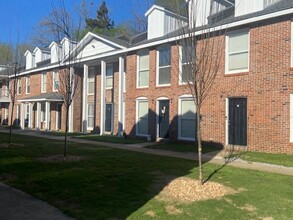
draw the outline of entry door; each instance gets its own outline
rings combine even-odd
[[[108,132],[112,132],[112,124],[113,108],[113,104],[106,104],[106,110],[105,125],[105,131]]]
[[[62,113],[62,104],[57,104],[56,111],[56,128],[57,130],[61,130]]]
[[[159,127],[159,138],[169,138],[169,100],[163,100],[159,101],[159,125],[158,123]]]
[[[237,145],[246,146],[247,144],[247,99],[245,98],[230,98],[229,101],[229,144],[233,145]]]

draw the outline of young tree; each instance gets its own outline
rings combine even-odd
[[[195,136],[197,141],[198,149],[199,177],[199,183],[204,184],[203,178],[202,155],[202,128],[201,124],[203,115],[202,114],[202,109],[204,102],[208,99],[214,84],[216,77],[219,72],[224,46],[224,38],[222,35],[221,31],[215,31],[212,25],[208,24],[205,26],[199,24],[200,20],[206,19],[204,17],[210,15],[210,6],[206,3],[202,3],[202,5],[196,5],[195,1],[191,0],[191,7],[189,13],[190,18],[188,27],[185,26],[180,28],[181,34],[178,44],[181,51],[181,64],[180,73],[182,82],[193,97],[196,110],[196,132]],[[203,17],[200,17],[198,11],[195,11],[200,8],[202,10],[206,10],[206,13],[203,13]],[[201,2],[207,2],[206,0]]]

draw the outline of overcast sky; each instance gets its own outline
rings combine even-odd
[[[28,41],[34,30],[34,29],[41,19],[45,17],[49,13],[51,9],[51,2],[53,1],[56,6],[58,5],[58,0],[0,0],[0,10],[1,8],[0,17],[1,24],[0,27],[0,42],[7,42],[11,41],[16,42],[19,34],[20,42]],[[106,0],[106,4],[109,10],[110,18],[114,20],[115,24],[120,23],[130,18],[131,10],[133,9],[132,5],[135,0]],[[74,6],[80,5],[81,0],[64,0],[66,4],[66,8],[70,11],[74,11]],[[93,17],[96,11],[100,4],[100,0],[86,0],[87,3],[93,3],[89,7],[93,13]]]

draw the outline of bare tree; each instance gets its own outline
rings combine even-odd
[[[180,61],[181,65],[179,69],[180,71],[180,78],[181,82],[189,92],[192,95],[196,110],[196,132],[195,136],[197,141],[198,151],[199,179],[200,184],[204,184],[203,178],[202,155],[202,128],[201,124],[202,120],[202,108],[205,102],[209,97],[213,88],[214,82],[219,71],[223,54],[224,42],[221,31],[216,31],[210,23],[205,26],[198,24],[203,19],[210,15],[211,9],[207,3],[203,3],[200,8],[200,10],[207,10],[207,13],[200,17],[196,16],[198,12],[195,10],[199,8],[194,2],[191,8],[194,11],[189,11],[190,18],[189,21],[189,26],[181,26],[180,31],[181,31],[179,40],[177,42],[181,51]],[[201,1],[205,2],[209,1]]]

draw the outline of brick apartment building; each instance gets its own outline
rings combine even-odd
[[[177,45],[181,27],[192,23],[195,16],[199,18],[196,23],[197,29],[195,34],[200,35],[205,28],[210,27],[219,32],[217,40],[223,44],[219,46],[220,52],[219,70],[210,93],[202,108],[202,128],[204,140],[220,143],[224,146],[232,145],[245,147],[249,150],[256,151],[293,154],[293,28],[292,24],[293,10],[293,2],[289,0],[215,0],[209,1],[201,0],[196,3],[189,1],[189,18],[185,18],[154,4],[146,13],[148,21],[148,30],[127,41],[123,38],[110,38],[89,33],[78,43],[65,39],[59,43],[52,42],[48,50],[37,48],[32,52],[26,51],[26,69],[20,73],[20,91],[15,111],[15,118],[22,128],[57,130],[64,130],[64,109],[62,98],[57,93],[60,72],[69,61],[73,63],[71,71],[78,76],[80,83],[70,111],[69,131],[96,132],[102,134],[114,134],[122,135],[123,130],[127,135],[147,137],[153,140],[163,139],[191,141],[195,139],[196,110],[193,100],[184,80],[184,61],[182,56],[184,47]],[[2,122],[9,116],[9,100],[0,98]],[[2,76],[2,94],[8,84]]]

